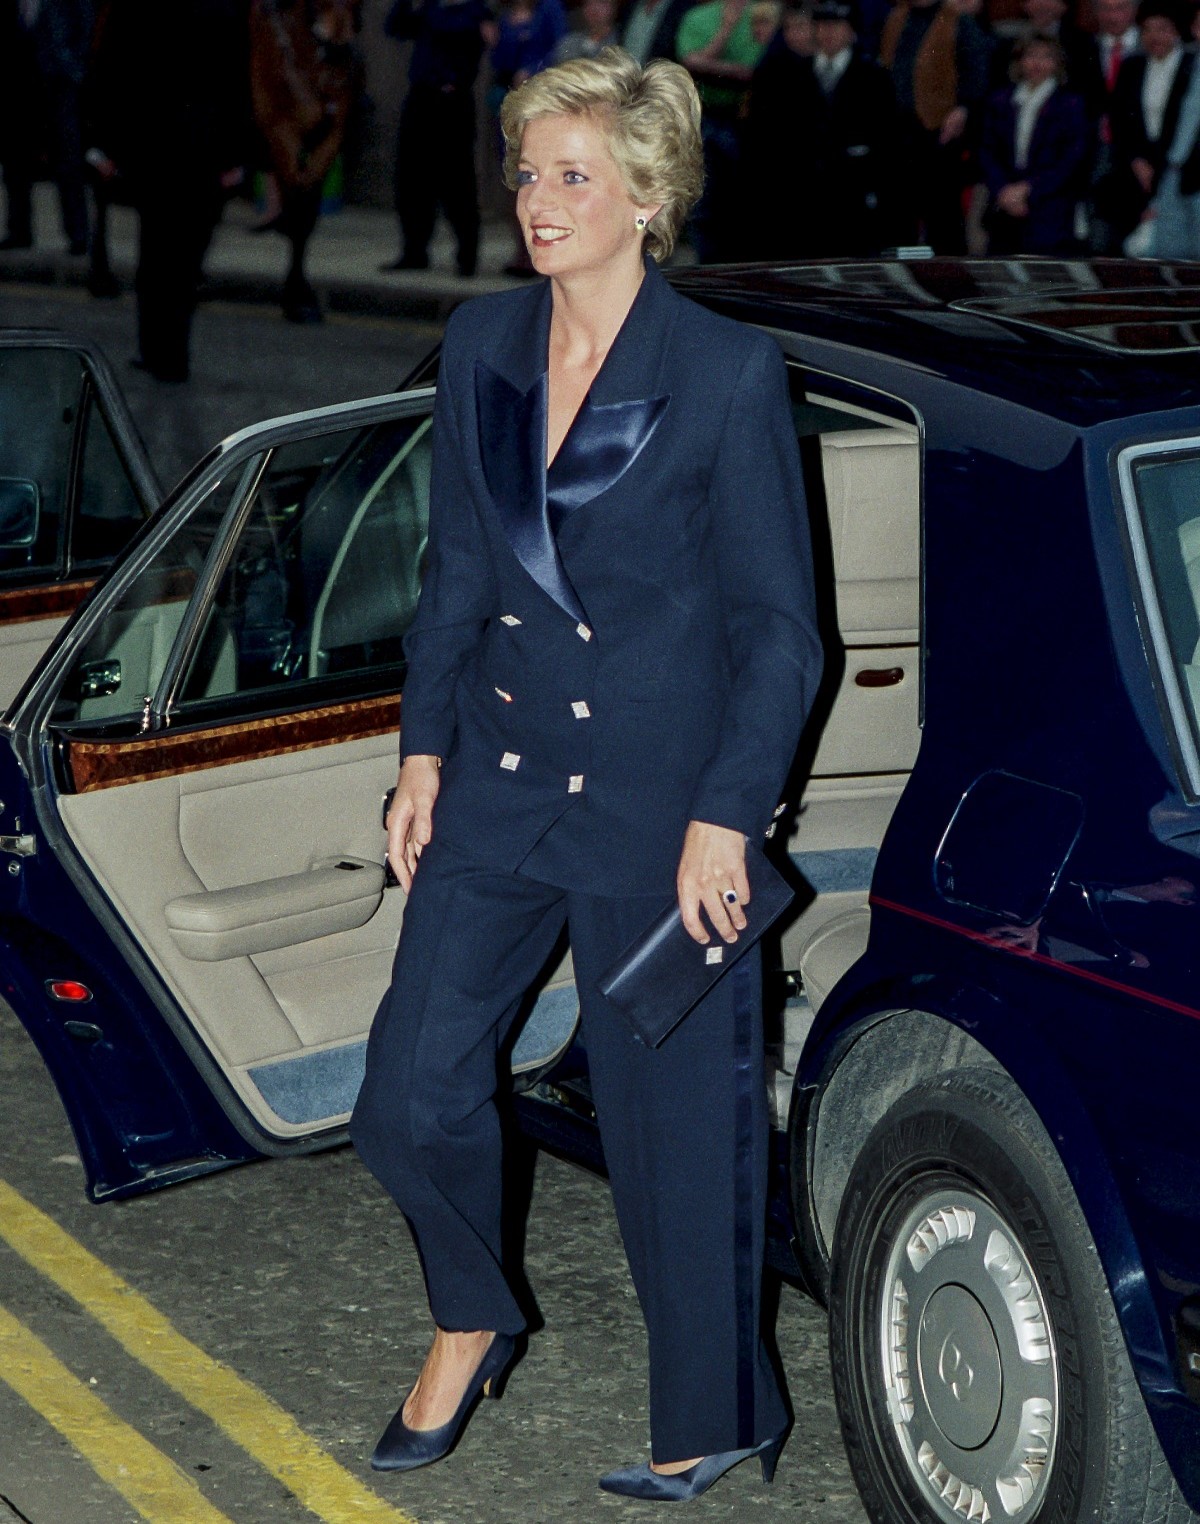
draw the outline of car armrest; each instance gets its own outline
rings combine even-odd
[[[212,961],[266,952],[361,926],[376,912],[384,891],[383,865],[348,858],[340,863],[319,865],[307,871],[220,890],[204,891],[176,898],[165,905],[166,922],[182,952],[192,960]]]

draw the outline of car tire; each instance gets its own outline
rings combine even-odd
[[[1057,1152],[1031,1107],[1008,1076],[981,1067],[931,1081],[909,1091],[876,1125],[851,1171],[835,1230],[830,1283],[831,1357],[840,1419],[851,1471],[874,1524],[966,1524],[989,1519],[1007,1524],[1196,1524],[1167,1467],[1136,1382],[1094,1244]]]

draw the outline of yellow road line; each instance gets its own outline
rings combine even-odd
[[[343,1468],[304,1431],[284,1408],[180,1334],[168,1319],[117,1274],[5,1182],[0,1179],[0,1236],[28,1263],[81,1305],[137,1360],[214,1423],[326,1524],[417,1524],[410,1515],[392,1507]]]
[[[73,1375],[42,1342],[4,1308],[0,1306],[0,1378],[66,1438],[105,1482],[121,1494],[150,1524],[232,1524],[228,1517],[207,1501],[192,1478],[110,1410],[99,1397]]]

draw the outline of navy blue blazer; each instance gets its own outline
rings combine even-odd
[[[433,831],[486,865],[516,871],[536,847],[529,871],[562,887],[600,895],[670,892],[687,823],[693,817],[762,838],[780,794],[821,674],[808,522],[783,358],[772,339],[681,298],[650,262],[632,308],[548,473],[546,469],[547,374],[551,292],[548,282],[474,300],[456,310],[446,330],[434,416],[429,555],[418,611],[404,645],[409,663],[401,714],[401,755],[436,754],[445,758]]]
[[[1039,110],[1031,135],[1026,165],[1020,169],[1016,163],[1016,109],[1013,87],[994,95],[989,103],[983,122],[979,156],[984,179],[993,200],[1005,185],[1025,180],[1030,184],[1029,217],[1015,220],[993,210],[990,215],[994,253],[1051,254],[1070,251],[1074,245],[1075,206],[1083,191],[1083,176],[1091,155],[1092,131],[1082,99],[1060,86],[1054,90]]]

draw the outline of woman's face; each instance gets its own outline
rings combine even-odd
[[[658,207],[638,207],[632,201],[610,152],[603,128],[592,115],[554,114],[535,118],[524,130],[518,169],[517,213],[533,264],[540,274],[560,276],[603,271],[608,266],[638,257],[645,233],[634,222],[639,215],[649,218]]]

